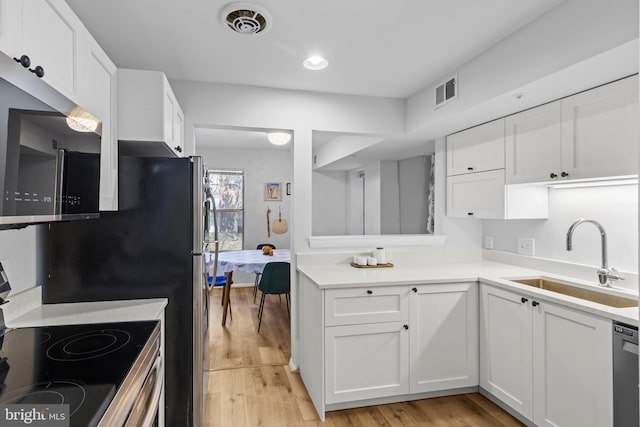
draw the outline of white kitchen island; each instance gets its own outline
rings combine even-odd
[[[638,307],[616,308],[512,282],[508,279],[542,276],[595,288],[592,282],[529,268],[489,261],[464,262],[398,263],[393,268],[357,269],[345,262],[330,264],[298,263],[300,374],[322,419],[326,411],[377,404],[480,391],[523,421],[540,425],[570,425],[563,421],[575,418],[576,405],[582,405],[580,417],[595,426],[612,425],[611,320],[638,325]],[[504,397],[513,394],[511,388],[523,391],[524,404],[520,407]],[[523,335],[519,329],[523,321],[539,325]],[[637,298],[632,292],[603,290],[616,295]],[[494,338],[515,329],[519,331],[501,340]],[[533,350],[526,344],[535,342],[544,343]],[[516,303],[498,305],[505,297]],[[576,352],[590,353],[573,361]],[[489,293],[503,298],[488,298]],[[525,342],[525,347],[511,344]]]

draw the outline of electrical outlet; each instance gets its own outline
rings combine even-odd
[[[533,238],[518,238],[518,254],[533,256],[535,252],[535,239]]]
[[[489,236],[485,236],[484,239],[484,245],[483,245],[485,249],[493,249],[493,237]]]

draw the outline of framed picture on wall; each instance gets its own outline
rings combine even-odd
[[[281,183],[265,183],[264,198],[265,201],[279,201],[282,199],[281,190]]]

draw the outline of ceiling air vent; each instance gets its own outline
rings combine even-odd
[[[223,25],[233,31],[243,35],[255,35],[265,33],[271,27],[271,17],[265,9],[259,6],[249,3],[232,3],[223,8],[220,17]]]
[[[456,98],[458,93],[458,88],[457,75],[454,75],[441,84],[435,88],[435,97],[434,95],[435,103],[434,108],[438,108],[450,101]]]

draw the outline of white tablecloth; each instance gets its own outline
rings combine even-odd
[[[234,270],[239,270],[255,274],[262,273],[266,264],[270,262],[290,262],[290,253],[289,249],[276,249],[273,256],[263,255],[262,250],[253,250],[227,251],[219,253],[217,275],[221,275]],[[213,275],[213,267],[214,253],[205,253],[205,261],[210,275]]]

